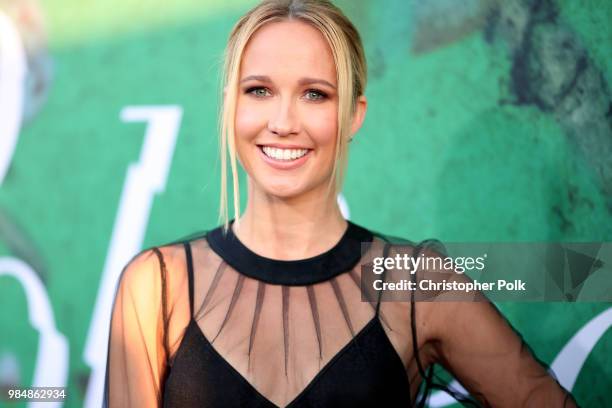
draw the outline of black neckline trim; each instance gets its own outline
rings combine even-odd
[[[252,251],[241,242],[233,232],[231,226],[235,220],[231,220],[228,232],[224,234],[222,225],[206,233],[206,238],[211,248],[228,264],[242,274],[271,284],[290,285],[300,286],[318,283],[329,279],[353,268],[361,258],[362,250],[362,243],[369,246],[374,238],[372,232],[352,222],[347,220],[348,226],[341,238],[333,247],[326,251],[313,257],[297,260],[280,260],[264,257]]]

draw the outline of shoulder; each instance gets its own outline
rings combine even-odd
[[[408,238],[404,236],[399,236],[374,229],[373,228],[361,227],[366,229],[373,237],[375,241],[379,240],[392,246],[401,247],[410,247],[414,248],[419,246],[428,248],[437,247],[438,249],[442,247],[443,249],[443,245],[441,241],[435,238],[429,238],[421,240],[416,240]]]
[[[365,262],[371,262],[372,273],[378,273],[378,278],[371,279],[381,279],[387,284],[382,294],[385,300],[400,303],[418,301],[422,315],[427,315],[437,309],[435,305],[438,301],[459,300],[471,300],[473,293],[468,296],[464,293],[448,289],[446,283],[459,282],[466,282],[468,278],[455,270],[456,266],[452,259],[446,246],[440,239],[434,238],[416,240],[377,232],[373,232],[374,238],[369,257]]]
[[[368,264],[371,262],[378,264],[376,269],[381,273],[384,268],[384,278],[391,280],[401,281],[403,279],[410,279],[412,275],[416,273],[416,277],[421,278],[424,271],[420,266],[425,263],[421,261],[415,262],[418,258],[445,258],[449,255],[443,242],[435,238],[429,238],[421,240],[415,240],[404,237],[388,234],[373,230],[369,230],[372,235],[372,241],[368,251],[364,255],[363,263]]]
[[[447,250],[443,242],[436,238],[428,238],[420,240],[416,240],[408,238],[385,233],[370,229],[370,231],[373,237],[373,241],[377,246],[384,247],[388,247],[388,252],[392,255],[401,254],[401,255],[405,254],[410,256],[422,254],[426,256],[437,257],[442,257],[447,256]]]
[[[122,279],[138,280],[150,275],[152,272],[159,271],[161,267],[176,258],[180,249],[178,244],[163,244],[165,245],[153,246],[143,249],[133,256],[124,266],[122,272]]]
[[[380,240],[387,243],[394,245],[414,245],[415,243],[414,241],[406,238],[393,235],[376,230],[372,229],[367,229],[372,235],[375,240]]]
[[[140,293],[158,293],[162,284],[171,283],[175,275],[182,275],[181,271],[185,269],[185,251],[183,242],[189,242],[181,240],[145,248],[134,255],[124,265],[120,274],[118,283],[119,289],[128,289],[136,291]]]

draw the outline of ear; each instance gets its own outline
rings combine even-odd
[[[360,95],[356,103],[355,113],[354,113],[352,121],[350,135],[352,139],[357,132],[361,127],[364,120],[367,108],[367,99],[364,95]]]

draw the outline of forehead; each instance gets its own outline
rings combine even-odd
[[[322,33],[317,29],[307,23],[297,20],[285,20],[283,21],[269,23],[260,28],[252,35],[245,48],[241,64],[241,76],[252,75],[270,75],[272,79],[308,77],[317,77],[328,80],[331,84],[336,84],[336,71],[332,51]]]

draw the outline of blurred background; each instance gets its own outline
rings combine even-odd
[[[99,407],[105,367],[108,315],[117,276],[128,259],[143,247],[162,244],[217,225],[219,186],[217,118],[221,56],[229,33],[237,18],[258,2],[250,0],[175,0],[171,2],[126,0],[0,0],[0,386],[68,386],[67,401],[44,406]],[[581,242],[612,241],[612,110],[610,87],[612,76],[612,0],[525,0],[335,0],[362,33],[369,66],[367,118],[350,151],[349,168],[342,196],[345,213],[355,222],[381,232],[413,240]],[[612,303],[499,303],[499,307],[546,364],[584,407],[606,407],[612,386]],[[449,400],[436,393],[430,406],[451,406]]]

